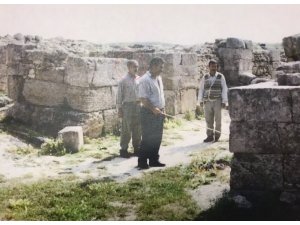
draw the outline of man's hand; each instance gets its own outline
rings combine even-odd
[[[159,108],[155,107],[152,111],[155,115],[158,115],[163,113]]]
[[[122,108],[119,108],[118,111],[118,116],[119,118],[123,118],[123,113]]]

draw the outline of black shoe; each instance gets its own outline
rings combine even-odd
[[[214,140],[213,136],[209,136],[202,142],[213,142]]]
[[[218,142],[218,141],[220,137],[215,137],[214,142]]]
[[[125,158],[130,158],[130,154],[128,152],[120,151],[120,157]]]
[[[157,162],[149,163],[149,166],[152,167],[164,167],[167,165],[163,163],[162,163],[158,161]]]
[[[138,164],[138,166],[137,166],[140,170],[149,169],[149,165],[147,164]]]

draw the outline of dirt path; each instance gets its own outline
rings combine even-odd
[[[46,156],[38,156],[36,152],[31,154],[23,155],[16,155],[14,153],[18,147],[23,148],[29,147],[24,143],[17,139],[7,134],[1,133],[0,138],[0,182],[8,182],[13,181],[20,182],[24,182],[36,180],[43,178],[62,178],[67,175],[82,179],[92,179],[111,178],[120,181],[125,181],[129,178],[138,177],[147,172],[160,169],[162,168],[153,168],[143,171],[136,169],[137,161],[136,157],[125,159],[117,157],[108,161],[102,161],[96,158],[80,156],[68,155],[62,157]],[[191,121],[187,121],[179,128],[164,131],[164,140],[167,140],[168,145],[160,148],[160,160],[165,163],[169,167],[181,164],[185,164],[190,162],[192,154],[204,149],[218,147],[228,151],[228,135],[222,134],[220,141],[216,143],[202,143],[206,136],[205,131],[205,120],[195,120]],[[229,134],[229,127],[230,121],[228,111],[222,109],[222,132]],[[114,148],[118,149],[118,142]]]

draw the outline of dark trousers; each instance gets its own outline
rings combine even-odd
[[[141,109],[141,121],[142,139],[140,148],[140,152],[138,162],[139,164],[143,164],[147,163],[147,159],[149,159],[149,162],[152,163],[157,162],[159,159],[159,154],[158,154],[162,139],[163,131],[164,116],[162,115],[154,115],[150,110],[143,107]]]

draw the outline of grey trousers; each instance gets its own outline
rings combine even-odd
[[[204,105],[204,109],[205,117],[207,128],[211,128],[206,130],[207,136],[211,136],[215,135],[215,137],[220,137],[221,133],[221,108],[222,110],[221,103],[221,99],[214,101],[205,101]],[[214,121],[215,123],[215,128],[214,125]]]
[[[139,151],[141,139],[141,134],[140,113],[140,105],[133,102],[131,103],[124,103],[122,106],[123,116],[122,120],[121,135],[120,144],[121,150],[119,151],[123,151],[127,152],[129,143],[132,137],[132,144],[135,152]]]

